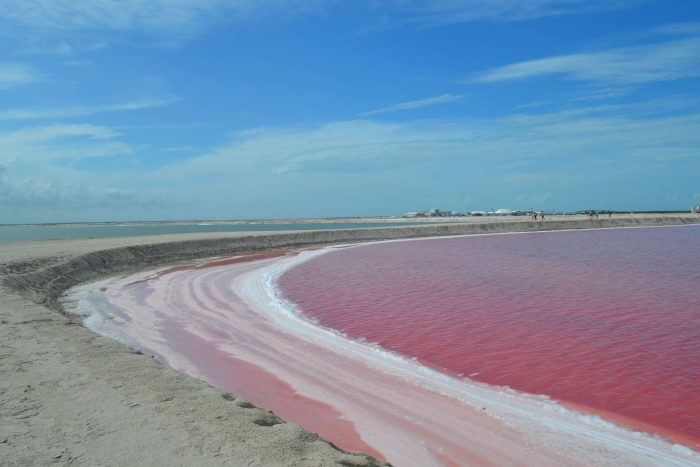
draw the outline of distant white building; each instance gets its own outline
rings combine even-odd
[[[513,215],[513,211],[509,209],[502,208],[497,210],[494,213],[494,215],[499,216],[508,216]]]
[[[700,213],[700,206],[693,206],[695,207],[691,207],[691,213]]]

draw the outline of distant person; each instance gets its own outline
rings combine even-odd
[[[609,218],[611,218],[612,214],[612,211],[608,211],[610,212],[607,214],[609,214]]]
[[[545,215],[543,211],[540,211],[541,222],[542,221],[545,219]]]

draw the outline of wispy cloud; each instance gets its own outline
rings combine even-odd
[[[241,24],[268,21],[280,22],[313,15],[317,15],[339,2],[335,0],[1,0],[0,5],[0,40],[12,48],[13,53],[20,55],[76,56],[95,51],[117,44],[128,44],[140,46],[175,47],[208,33],[214,28],[235,27]]]
[[[42,172],[46,170],[46,165],[55,161],[61,161],[74,162],[85,159],[121,156],[133,157],[134,149],[129,145],[118,140],[120,134],[107,127],[87,124],[56,124],[41,126],[29,127],[5,133],[0,133],[0,162],[21,161],[34,167],[34,171]]]
[[[49,210],[58,208],[88,210],[120,207],[126,204],[133,204],[150,206],[162,204],[162,200],[155,196],[138,189],[126,189],[114,187],[86,186],[82,183],[74,182],[61,182],[41,175],[24,177],[17,179],[9,179],[0,172],[0,207],[8,207],[14,209],[37,208]]]
[[[33,143],[61,138],[80,137],[86,137],[92,139],[109,139],[118,136],[118,133],[106,127],[87,124],[63,124],[59,125],[54,125],[26,128],[12,132],[0,135],[0,141],[5,143],[10,142],[19,144],[22,143]]]
[[[486,203],[516,208],[576,206],[608,205],[636,207],[655,206],[663,196],[660,188],[700,170],[698,158],[700,116],[696,100],[681,107],[680,99],[632,105],[602,106],[547,113],[523,114],[491,119],[415,120],[397,123],[367,119],[335,122],[309,127],[273,127],[235,133],[233,142],[204,153],[194,151],[186,157],[168,158],[157,167],[119,164],[118,169],[104,170],[63,163],[66,158],[129,155],[130,146],[120,144],[120,137],[109,128],[87,125],[53,125],[0,134],[1,196],[8,200],[7,209],[17,208],[15,217],[40,212],[44,221],[54,216],[73,220],[72,208],[85,196],[96,199],[90,215],[104,215],[99,206],[113,205],[112,218],[134,212],[130,206],[151,196],[163,200],[157,216],[189,217],[195,208],[198,216],[289,217],[318,215],[323,212],[349,214],[369,210],[381,198],[383,212],[443,205],[455,209],[477,208]],[[591,187],[610,187],[629,182],[650,185],[642,198],[634,189],[611,200],[605,192]],[[57,213],[39,211],[37,206],[55,206]],[[447,204],[471,195],[470,204]],[[691,196],[695,191],[682,192],[679,199]],[[183,197],[196,206],[183,207]],[[537,201],[542,193],[550,193],[550,198]]]
[[[27,120],[42,120],[71,118],[92,115],[100,113],[132,111],[156,108],[168,105],[177,100],[173,98],[150,98],[122,103],[97,106],[70,106],[36,109],[14,109],[0,110],[0,120],[10,120],[14,121]]]
[[[467,194],[480,193],[473,203],[488,202],[510,207],[530,208],[517,203],[516,197],[525,193],[531,199],[542,193],[552,193],[542,208],[613,203],[617,206],[657,206],[661,195],[652,189],[645,197],[620,195],[614,200],[608,199],[609,192],[591,193],[591,186],[617,187],[623,181],[661,186],[659,179],[669,184],[687,172],[700,170],[696,149],[700,143],[700,117],[694,104],[673,113],[629,106],[600,106],[581,110],[519,115],[495,119],[422,120],[399,122],[364,120],[335,122],[308,128],[289,127],[267,128],[238,133],[231,144],[185,160],[177,160],[156,170],[154,178],[172,183],[185,183],[213,208],[218,202],[221,209],[245,217],[264,211],[274,216],[314,215],[306,207],[333,212],[357,212],[381,198],[385,210],[395,198],[397,205],[423,207],[422,200],[428,195],[434,200],[462,199]],[[518,180],[518,174],[534,174],[541,183],[528,179]],[[649,103],[647,107],[669,107],[658,103]]]
[[[190,152],[195,150],[196,149],[192,146],[187,145],[185,146],[180,146],[168,147],[160,148],[159,151],[163,153],[177,153]]]
[[[6,63],[0,62],[0,89],[7,89],[22,85],[33,83],[42,80],[43,76],[33,68],[27,65],[14,63]]]
[[[61,32],[78,31],[136,31],[159,34],[192,34],[213,22],[234,22],[267,16],[277,17],[309,14],[323,9],[325,4],[333,2],[324,0],[51,0],[4,0],[0,4],[0,19],[8,23],[45,31]]]
[[[688,35],[695,36],[700,35],[700,22],[682,22],[666,24],[655,28],[653,32],[657,34],[674,35]]]
[[[98,51],[104,48],[109,44],[103,40],[93,40],[89,41],[81,40],[62,40],[58,42],[53,42],[48,44],[36,37],[31,38],[27,38],[26,43],[21,46],[17,52],[21,55],[37,55],[62,56],[66,57],[81,54]]]
[[[93,215],[103,215],[101,209],[118,207],[124,204],[146,205],[158,202],[146,189],[128,187],[120,170],[100,176],[98,182],[91,171],[79,170],[74,167],[79,161],[92,158],[125,156],[131,158],[135,155],[130,146],[117,140],[118,134],[109,128],[86,124],[76,125],[51,125],[26,128],[10,132],[0,132],[0,209],[6,222],[5,213],[12,213],[18,221],[42,221],[84,216],[86,212],[93,211]],[[131,172],[128,179],[132,180],[138,177],[138,172]],[[62,214],[55,214],[61,210]]]
[[[437,25],[452,24],[482,20],[509,21],[520,21],[549,16],[570,14],[604,10],[618,9],[641,3],[641,0],[625,0],[614,2],[603,0],[461,0],[438,0],[429,2],[418,0],[398,1],[399,7],[408,12],[411,16],[412,22],[428,25]]]
[[[363,116],[368,116],[385,113],[422,108],[423,107],[441,104],[452,103],[460,100],[463,98],[463,94],[454,95],[452,94],[441,94],[443,95],[394,104],[378,109],[361,113],[358,115]]]
[[[574,102],[581,101],[614,99],[627,96],[636,91],[637,87],[635,86],[615,86],[613,87],[595,87],[591,89],[587,89],[577,93],[571,100]]]
[[[638,105],[602,106],[540,114],[521,114],[493,120],[420,120],[402,123],[389,123],[367,120],[338,122],[314,128],[273,128],[241,133],[234,144],[164,169],[168,176],[193,176],[207,172],[214,179],[228,180],[234,171],[243,179],[250,177],[257,184],[264,175],[314,172],[343,174],[352,171],[370,172],[381,176],[382,171],[406,168],[415,169],[416,164],[427,162],[439,172],[445,167],[468,167],[474,163],[481,165],[497,165],[510,161],[525,161],[529,164],[538,164],[543,161],[557,161],[559,165],[568,159],[583,161],[596,155],[614,164],[616,160],[638,160],[646,158],[691,157],[700,141],[695,127],[700,121],[700,114],[686,112],[695,108],[695,102],[679,109],[676,102],[651,101]]]
[[[181,35],[185,38],[205,29],[208,24],[226,22],[232,23],[267,18],[275,19],[305,16],[328,11],[339,4],[350,3],[356,6],[379,9],[377,2],[370,0],[347,2],[335,0],[53,0],[3,0],[0,4],[0,21],[42,31],[64,32],[77,31],[138,31],[152,34]],[[432,25],[450,24],[480,20],[517,21],[549,16],[618,8],[638,3],[642,0],[620,0],[613,2],[601,0],[437,0],[428,2],[424,0],[388,0],[381,5],[382,16],[390,15],[415,24]],[[71,46],[62,46],[59,51],[67,52]]]
[[[646,45],[609,49],[609,50],[557,56],[516,63],[481,72],[467,82],[489,83],[554,75],[559,75],[568,80],[581,81],[589,81],[616,84],[633,84],[700,76],[700,36],[685,39]]]

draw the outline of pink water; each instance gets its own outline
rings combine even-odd
[[[573,413],[545,415],[548,425],[540,424],[542,403],[536,400],[504,398],[486,389],[464,384],[446,393],[421,383],[423,377],[415,364],[392,363],[387,369],[383,353],[329,340],[326,331],[282,318],[278,309],[270,305],[268,273],[300,259],[294,254],[265,253],[214,259],[206,262],[155,271],[147,271],[78,288],[73,296],[89,314],[86,324],[92,329],[137,348],[175,368],[240,396],[320,435],[344,449],[365,451],[398,465],[436,466],[441,465],[589,465],[608,449],[632,463],[652,456],[685,466],[696,457],[693,453],[676,452],[673,447],[650,440],[629,440],[629,433],[606,429],[595,423],[584,423],[581,430],[565,429],[582,421]],[[514,412],[520,415],[522,431],[504,423],[499,415]]]
[[[563,402],[581,406],[685,443],[697,449],[700,444],[700,226],[542,233],[451,238],[374,244],[337,250],[305,262],[282,275],[278,283],[284,295],[308,316],[326,326],[344,331],[351,337],[365,339],[451,374],[536,394],[545,394]]]

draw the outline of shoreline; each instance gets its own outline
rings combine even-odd
[[[2,426],[11,427],[0,432],[0,457],[6,465],[29,463],[62,462],[105,463],[117,453],[125,454],[135,446],[152,451],[152,460],[180,465],[193,462],[251,462],[255,465],[293,465],[295,461],[311,465],[325,465],[342,460],[350,465],[375,465],[370,457],[343,453],[290,423],[264,427],[251,423],[246,411],[258,410],[236,405],[237,399],[192,378],[184,376],[113,341],[95,335],[79,324],[80,320],[62,314],[59,298],[71,286],[116,274],[152,269],[179,261],[261,249],[398,238],[512,231],[558,230],[565,228],[618,227],[700,223],[699,216],[663,217],[640,216],[628,219],[570,220],[547,220],[543,222],[492,222],[350,230],[226,235],[221,233],[156,237],[138,237],[84,241],[23,242],[0,248],[3,285],[0,289],[5,307],[2,312],[3,352],[8,357],[0,361],[8,380],[0,386],[3,403]],[[195,410],[206,423],[186,418],[181,415]],[[121,380],[131,381],[141,392],[126,386],[118,387]],[[85,407],[75,408],[81,397],[86,398]],[[124,410],[135,413],[130,418],[119,414]],[[224,421],[216,417],[224,413],[232,416]],[[140,420],[136,427],[125,419]]]
[[[700,216],[692,215],[665,217],[634,216],[614,219],[569,219],[570,216],[559,216],[546,221],[503,220],[495,218],[485,218],[478,222],[359,229],[264,232],[251,232],[188,234],[172,234],[160,236],[127,237],[81,240],[34,241],[0,244],[0,253],[5,254],[17,249],[19,254],[7,264],[0,263],[0,274],[5,285],[54,310],[62,311],[57,299],[71,287],[100,277],[182,261],[264,249],[369,241],[491,233],[528,232],[577,229],[699,224]],[[52,248],[52,241],[56,246],[74,249],[57,258]],[[76,251],[76,242],[83,244]]]

